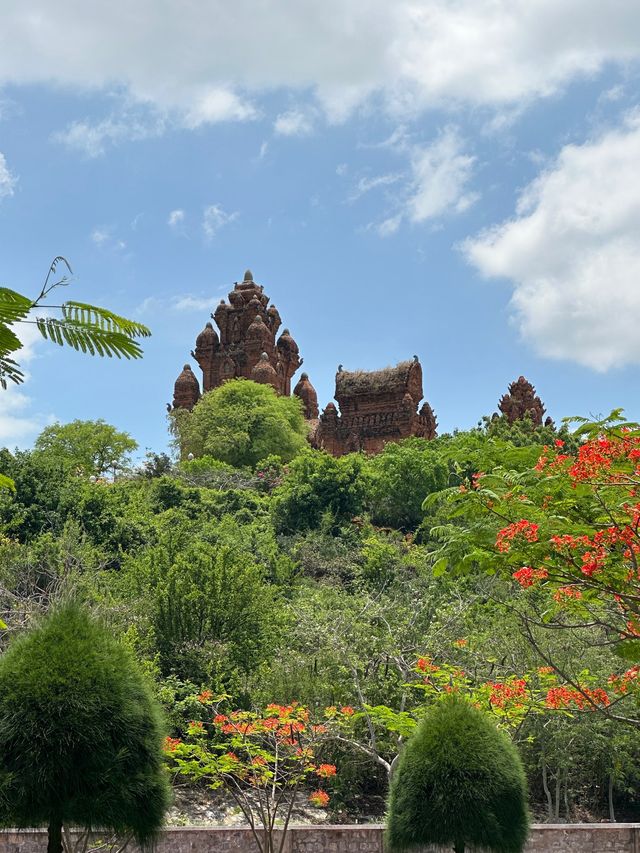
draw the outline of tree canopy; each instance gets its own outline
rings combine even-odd
[[[160,829],[169,798],[166,778],[162,765],[162,726],[159,709],[129,652],[113,637],[112,632],[92,619],[77,603],[68,603],[55,609],[39,626],[14,639],[0,660],[0,823],[4,825],[49,826],[50,851],[60,851],[62,826],[110,829],[126,836],[132,833],[141,843],[149,840]]]
[[[115,466],[119,467],[126,463],[128,454],[137,449],[138,444],[128,433],[119,431],[101,419],[93,421],[75,420],[67,424],[58,423],[45,427],[36,440],[34,446],[36,451],[42,452],[63,465],[81,471],[85,474],[99,476]]]
[[[493,722],[482,712],[454,696],[439,703],[427,713],[401,755],[391,786],[387,838],[390,849],[396,851],[436,844],[450,846],[457,853],[461,853],[469,847],[502,853],[522,853],[528,832],[527,792],[524,771],[517,752],[507,736],[497,730]]]
[[[252,468],[261,460],[272,455],[278,456],[284,462],[290,461],[305,444],[306,429],[300,400],[296,397],[280,397],[271,386],[259,384],[249,380],[240,379],[230,381],[203,395],[191,412],[180,411],[173,414],[172,427],[183,457],[191,453],[196,457],[208,455],[234,466]]]

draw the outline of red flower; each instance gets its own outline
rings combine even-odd
[[[320,790],[316,790],[309,795],[309,802],[313,805],[317,807],[326,807],[330,799],[328,794],[324,791]]]
[[[537,542],[539,525],[522,518],[520,521],[509,524],[498,532],[495,545],[498,551],[505,553],[510,551],[512,541],[517,538],[522,537],[528,542]]]
[[[345,716],[350,716],[354,715],[355,711],[353,707],[349,706],[343,706],[340,708],[340,712]]]
[[[336,775],[336,766],[332,764],[320,764],[315,772],[318,776],[322,778],[326,778],[331,777]]]
[[[181,740],[176,738],[166,737],[164,741],[163,748],[164,752],[168,754],[174,753],[177,747],[181,744]]]
[[[530,567],[523,567],[513,573],[512,576],[523,588],[531,587],[539,580],[544,580],[548,578],[548,572],[545,568],[536,570]]]

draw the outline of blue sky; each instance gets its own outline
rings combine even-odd
[[[335,367],[375,369],[418,354],[423,365],[425,394],[437,413],[441,431],[467,427],[492,410],[509,382],[522,373],[534,382],[552,417],[606,413],[616,405],[640,420],[640,239],[640,77],[640,6],[633,0],[562,0],[352,0],[239,2],[61,1],[5,0],[0,45],[0,250],[3,285],[35,294],[54,254],[69,258],[76,278],[64,296],[104,305],[148,324],[153,333],[140,363],[88,359],[37,340],[28,326],[24,359],[29,381],[0,396],[0,444],[29,446],[44,424],[100,417],[132,433],[143,449],[167,446],[165,410],[175,380],[212,308],[250,266],[297,341],[322,407],[332,399]]]

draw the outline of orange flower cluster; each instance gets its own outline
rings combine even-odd
[[[503,528],[498,532],[495,545],[498,551],[505,553],[509,552],[513,540],[522,536],[528,543],[537,542],[539,525],[522,518],[520,521],[512,523]]]
[[[576,586],[565,586],[557,588],[553,596],[556,602],[560,603],[572,599],[578,600],[582,598],[582,592]]]
[[[197,697],[200,702],[204,704],[210,702],[213,697],[212,691],[208,690],[203,690]]]
[[[608,680],[609,684],[616,693],[623,695],[627,693],[630,688],[640,684],[640,666],[636,665],[631,668],[621,675],[611,675]]]
[[[565,686],[551,687],[547,693],[545,703],[548,708],[553,709],[563,709],[568,708],[572,705],[581,710],[586,708],[594,710],[594,705],[600,705],[605,707],[610,704],[610,700],[605,690],[601,688],[590,689],[584,687],[581,691]]]
[[[548,571],[545,569],[534,569],[530,567],[523,567],[512,573],[512,577],[524,588],[533,586],[538,580],[544,580],[548,578]]]
[[[526,690],[527,684],[525,679],[515,679],[509,683],[494,683],[490,682],[488,685],[491,690],[489,701],[493,706],[503,709],[508,702],[521,699],[525,699],[527,695]]]
[[[175,752],[177,748],[182,742],[180,739],[173,738],[167,736],[164,741],[163,746],[163,751],[167,754],[171,754]]]
[[[322,790],[316,790],[309,795],[309,801],[313,806],[320,807],[325,807],[328,805],[330,798],[326,792]]]
[[[336,766],[332,764],[320,764],[315,771],[317,776],[324,778],[328,778],[336,775]]]

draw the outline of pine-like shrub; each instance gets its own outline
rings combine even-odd
[[[439,703],[429,711],[405,747],[392,781],[386,839],[390,850],[402,850],[423,845],[434,844],[450,847],[457,853],[462,853],[467,847],[500,853],[521,853],[526,840],[529,826],[525,775],[518,753],[508,737],[499,731],[485,714],[458,698],[452,697]]]
[[[141,844],[151,840],[161,827],[170,794],[162,757],[162,727],[160,711],[133,658],[105,627],[92,619],[77,603],[66,603],[47,616],[38,627],[16,638],[0,660],[0,824],[24,827],[49,827],[49,853],[62,851],[62,827],[108,830],[123,835],[133,835]]]

